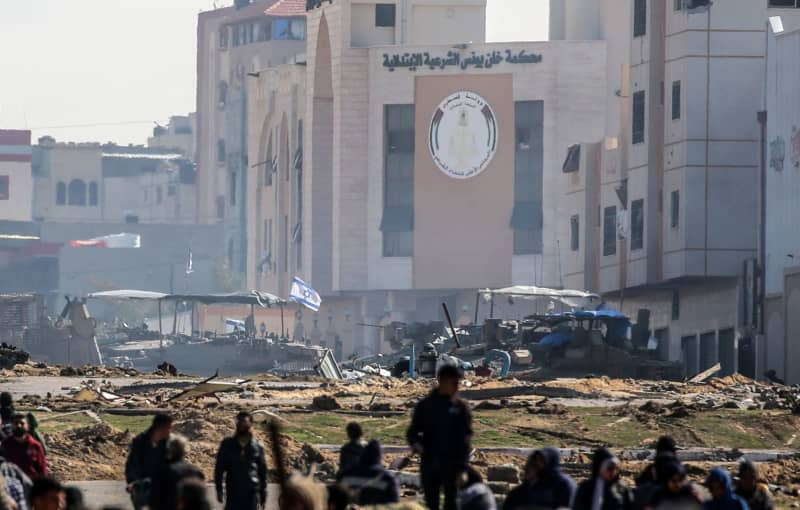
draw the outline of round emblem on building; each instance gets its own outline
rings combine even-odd
[[[459,91],[448,96],[436,108],[431,121],[429,133],[429,146],[432,157],[439,169],[449,177],[457,179],[467,179],[478,175],[484,171],[495,155],[497,147],[497,123],[495,114],[488,102],[479,94],[468,91]]]

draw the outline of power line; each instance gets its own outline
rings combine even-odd
[[[130,121],[112,122],[98,123],[76,124],[70,125],[48,126],[33,127],[28,129],[36,130],[51,129],[83,128],[96,127],[129,125],[144,124],[158,124],[158,122],[153,120],[144,120],[140,121]]]

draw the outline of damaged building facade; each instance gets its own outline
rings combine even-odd
[[[561,287],[559,241],[567,236],[567,227],[558,219],[566,213],[560,193],[568,178],[559,170],[569,144],[602,138],[606,131],[606,44],[601,41],[484,44],[485,36],[485,0],[369,2],[337,0],[307,3],[308,38],[305,61],[256,72],[248,114],[250,136],[248,182],[259,182],[258,189],[248,191],[248,284],[285,296],[293,276],[300,276],[323,295],[323,308],[317,313],[301,310],[296,320],[303,335],[334,347],[338,338],[344,355],[386,351],[381,327],[394,321],[407,322],[441,320],[441,303],[446,302],[457,317],[473,317],[477,289],[523,284]]]
[[[724,373],[738,371],[755,378],[771,368],[784,375],[780,354],[764,340],[760,316],[759,221],[760,130],[757,113],[763,109],[766,18],[781,11],[789,24],[797,20],[796,9],[774,9],[772,3],[738,0],[721,2],[633,0],[591,2],[552,0],[550,39],[603,40],[608,43],[608,131],[604,139],[576,141],[563,169],[571,176],[564,196],[570,212],[560,220],[569,227],[564,270],[566,285],[601,292],[609,303],[634,316],[641,307],[650,310],[650,329],[660,341],[662,359],[681,360],[690,375],[720,362]]]

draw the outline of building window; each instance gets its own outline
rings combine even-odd
[[[395,4],[375,4],[375,27],[394,27],[396,22],[396,8]]]
[[[631,202],[631,250],[642,250],[644,243],[644,199],[638,199]]]
[[[97,206],[99,201],[98,185],[96,181],[92,181],[89,185],[89,206]]]
[[[156,187],[156,204],[162,204],[163,200],[163,191],[161,186],[160,185]]]
[[[678,11],[682,10],[683,6],[683,1],[685,0],[674,0],[674,8],[672,8],[676,11]]]
[[[174,184],[169,184],[167,188],[167,196],[169,196],[171,197],[176,195],[176,185]]]
[[[269,41],[272,36],[272,25],[270,21],[264,21],[257,24],[256,29],[256,42],[262,42]]]
[[[579,228],[580,224],[578,215],[573,215],[570,220],[570,247],[572,251],[579,251],[580,247],[580,230]]]
[[[0,200],[9,200],[10,196],[10,184],[8,175],[0,175]]]
[[[306,36],[306,30],[305,19],[301,18],[275,18],[272,23],[272,38],[275,40],[305,40]]]
[[[800,8],[800,1],[796,0],[769,0],[768,7],[777,8]]]
[[[632,131],[632,143],[635,144],[644,143],[645,137],[645,91],[638,91],[633,94],[633,108]]]
[[[79,179],[76,179],[71,181],[68,187],[68,205],[86,206],[86,185],[84,181]]]
[[[223,220],[225,216],[225,200],[224,196],[216,196],[216,214],[218,220]]]
[[[414,198],[414,183],[413,178],[415,146],[415,105],[387,105],[384,110],[385,123],[384,202],[383,215],[380,227],[383,234],[383,257],[404,257],[413,256]]]
[[[227,49],[229,41],[228,40],[229,37],[228,32],[228,27],[224,27],[219,30],[218,36],[219,38],[219,49]]]
[[[610,256],[616,254],[616,206],[611,206],[604,209],[603,220],[603,256]]]
[[[680,194],[679,190],[675,190],[671,192],[670,209],[670,215],[671,219],[670,223],[672,228],[679,228],[680,208]]]
[[[681,81],[674,81],[672,84],[672,120],[677,120],[681,118]]]
[[[634,5],[634,31],[633,33],[634,37],[644,36],[646,34],[647,18],[646,20],[647,13],[646,4],[648,0],[635,0]]]
[[[236,201],[237,183],[236,172],[232,172],[229,174],[230,184],[230,189],[229,198],[231,207],[236,206]]]
[[[226,152],[225,139],[218,139],[217,144],[217,159],[218,163],[222,163],[226,162],[227,157]]]
[[[224,107],[226,103],[227,99],[227,94],[228,86],[227,81],[221,80],[218,85],[218,103],[220,108]]]
[[[511,220],[511,226],[514,230],[514,255],[538,254],[542,252],[542,186],[543,164],[543,101],[520,101],[515,103],[515,158],[514,205]]]
[[[66,194],[67,196],[66,184],[63,182],[58,182],[56,188],[56,205],[66,205]]]

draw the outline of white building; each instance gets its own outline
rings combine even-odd
[[[31,132],[27,130],[0,130],[0,220],[21,221],[32,221],[32,194],[33,182],[31,168]]]

